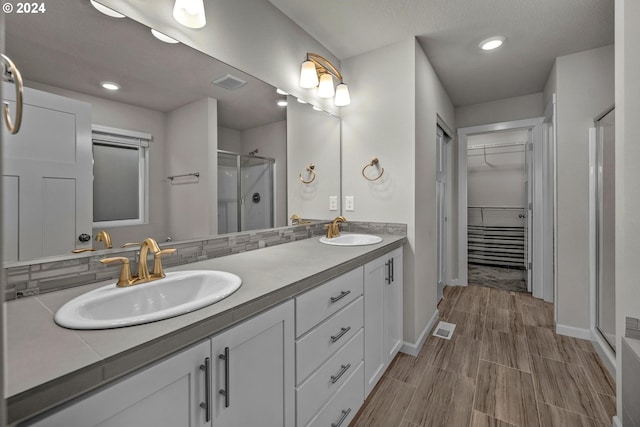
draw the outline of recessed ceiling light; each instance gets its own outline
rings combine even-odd
[[[277,88],[276,92],[281,95],[288,95],[288,93],[281,89]]]
[[[156,37],[159,40],[164,42],[174,44],[179,43],[179,41],[168,36],[152,28],[151,32],[155,38]]]
[[[90,0],[90,2],[93,6],[95,8],[102,13],[115,18],[125,18],[125,15],[122,14],[93,0]]]
[[[505,40],[505,36],[495,36],[482,41],[479,45],[479,47],[483,50],[487,51],[492,50],[499,48],[503,44]]]
[[[313,110],[318,111],[323,111],[323,109],[319,107],[314,105],[313,108]]]
[[[122,87],[121,86],[114,82],[110,82],[106,81],[100,83],[101,87],[102,87],[105,89],[112,91],[116,91],[120,89]]]
[[[297,98],[297,102],[301,104],[307,104],[307,102],[299,98]]]
[[[284,100],[279,100],[277,101],[277,105],[283,107],[287,106],[287,101],[283,99]]]

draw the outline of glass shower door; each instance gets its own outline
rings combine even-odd
[[[222,151],[218,151],[218,234],[268,228],[274,227],[274,177],[275,159],[244,155]]]
[[[596,242],[596,327],[611,347],[615,350],[615,220],[615,110],[611,110],[596,122]]]

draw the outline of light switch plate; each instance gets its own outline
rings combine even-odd
[[[337,196],[330,196],[329,199],[329,210],[332,211],[337,211]]]
[[[354,205],[354,196],[346,196],[345,199],[345,210],[348,211],[353,211],[355,210]]]

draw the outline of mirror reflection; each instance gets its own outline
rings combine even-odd
[[[4,171],[3,176],[5,262],[22,261],[70,253],[74,250],[104,249],[104,245],[94,239],[103,229],[109,232],[114,247],[152,237],[159,242],[207,237],[213,234],[285,226],[291,213],[287,209],[287,108],[276,103],[287,98],[270,85],[180,43],[166,43],[153,36],[150,29],[127,18],[117,19],[100,13],[84,0],[60,1],[45,14],[28,16],[14,14],[6,16],[6,51],[21,70],[25,83],[25,114],[21,132],[14,136],[3,134]],[[339,162],[323,173],[338,180],[334,194],[339,192]],[[331,216],[309,210],[308,217],[321,218]],[[12,104],[11,90],[4,90],[3,99]],[[329,144],[339,157],[339,132],[337,142]],[[304,151],[304,139],[300,139],[297,149]]]

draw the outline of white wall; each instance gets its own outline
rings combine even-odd
[[[481,207],[522,207],[526,206],[525,189],[526,176],[525,163],[525,145],[481,149],[467,150],[467,196],[468,206]],[[528,136],[528,131],[519,130],[514,132],[501,132],[477,135],[471,135],[467,137],[467,147],[496,144],[526,143]]]
[[[218,129],[218,150],[230,151],[236,153],[240,153],[242,148],[242,137],[241,132],[235,129],[227,128],[219,126]]]
[[[353,104],[342,110],[342,196],[355,196],[355,212],[344,212],[348,220],[395,222],[408,223],[408,242],[404,252],[404,339],[410,343],[415,343],[436,309],[436,251],[435,164],[437,114],[443,117],[449,126],[453,128],[453,107],[426,56],[415,40],[411,38],[396,44],[378,49],[343,61],[343,73],[351,76],[349,81]],[[385,171],[382,179],[371,183],[361,176],[362,167],[376,155]],[[394,75],[393,84],[381,85],[379,75]]]
[[[414,159],[415,183],[414,193],[415,201],[415,212],[414,216],[415,228],[415,273],[411,276],[415,289],[414,300],[405,300],[405,308],[413,304],[413,336],[404,335],[406,341],[415,342],[423,331],[437,307],[437,227],[436,184],[436,143],[437,115],[441,118],[451,130],[456,128],[455,117],[453,104],[420,45],[416,42],[414,46],[415,64],[415,155]]]
[[[524,119],[538,117],[542,116],[544,112],[543,99],[543,93],[535,93],[533,94],[478,104],[457,107],[455,110],[455,120],[458,128]]]
[[[166,239],[168,231],[168,221],[166,196],[167,188],[165,170],[165,114],[161,112],[88,95],[28,80],[24,85],[37,89],[86,102],[92,105],[92,124],[100,125],[148,133],[153,136],[149,151],[149,223],[144,225],[108,228],[114,246],[118,246],[124,243],[140,241],[147,237],[152,237],[161,241]],[[93,247],[101,248],[102,243],[94,242]],[[102,229],[93,229],[94,236]]]
[[[246,154],[259,148],[258,156],[266,157],[275,159],[275,174],[274,178],[275,184],[275,209],[274,226],[278,227],[287,225],[287,121],[282,121],[242,131],[241,136],[241,153]]]
[[[287,108],[287,133],[288,137],[287,154],[289,169],[287,175],[288,197],[288,216],[298,213],[302,218],[325,219],[332,219],[339,214],[340,210],[334,211],[329,211],[329,196],[340,198],[340,119],[321,111],[316,111],[308,104],[301,104],[289,97],[289,104]],[[316,178],[309,184],[302,183],[299,178],[300,173],[305,180],[310,180],[311,175],[305,169],[311,162],[315,165]]]
[[[640,318],[640,286],[638,282],[638,254],[640,254],[640,223],[637,216],[640,209],[640,145],[637,141],[638,128],[638,119],[640,115],[640,59],[640,28],[637,24],[637,18],[640,14],[640,3],[636,0],[615,0],[615,7],[615,58],[616,78],[615,84],[616,118],[616,308],[617,349],[620,349],[626,317]],[[618,416],[621,420],[622,384],[622,361],[620,350],[617,355],[617,373],[616,378]],[[637,400],[637,396],[631,396],[630,401]]]
[[[327,58],[340,70],[340,61],[328,50],[268,1],[264,0],[247,0],[237,1],[209,0],[205,1],[207,12],[207,25],[201,29],[193,30],[176,24],[172,16],[174,0],[100,0],[106,5],[130,17],[258,78],[291,94],[309,101],[313,99],[327,110],[339,115],[339,108],[334,106],[332,100],[317,98],[313,91],[300,88],[298,84],[299,80],[300,65],[305,58],[307,51],[317,53]],[[349,82],[351,76],[343,73]]]
[[[167,114],[166,136],[167,140],[166,166],[167,176],[196,172],[201,173],[198,182],[179,184],[177,182],[194,181],[190,179],[176,179],[174,185],[167,181],[168,188],[169,234],[174,240],[180,240],[217,234],[217,138],[218,134],[217,117],[217,100],[209,98],[204,98],[179,108]]]
[[[613,45],[556,58],[557,95],[557,216],[558,220],[557,237],[557,309],[559,325],[585,329],[589,328],[589,219],[589,187],[588,130],[594,125],[593,121],[596,116],[614,103],[614,50]]]

